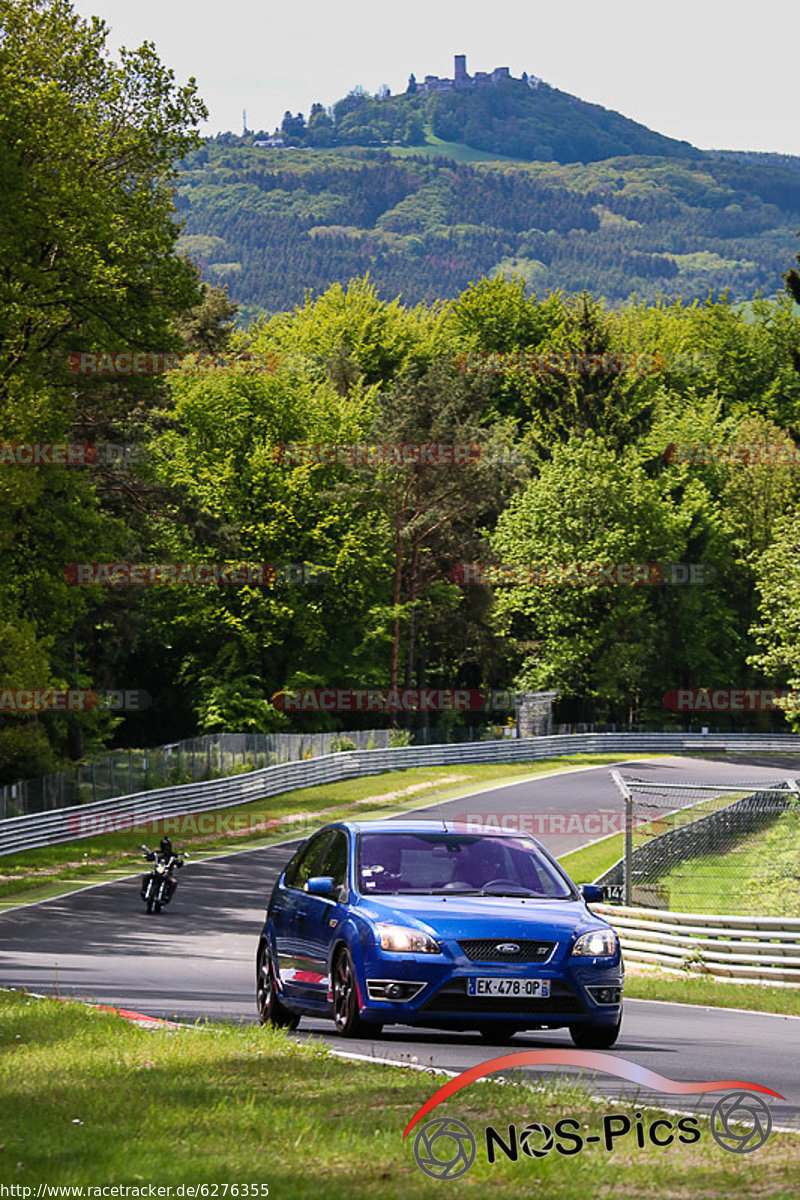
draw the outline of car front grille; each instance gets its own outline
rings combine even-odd
[[[458,944],[467,958],[474,962],[501,962],[511,965],[541,963],[546,962],[552,954],[556,944],[551,941],[519,939],[476,939],[459,941]],[[502,952],[497,948],[504,945],[520,947],[516,952]]]
[[[512,998],[508,997],[468,996],[466,990],[466,980],[457,980],[444,985],[423,1003],[420,1010],[444,1014],[467,1014],[471,1016],[488,1015],[519,1015],[535,1019],[539,1017],[544,1018],[554,1014],[582,1014],[586,1012],[585,1006],[568,986],[557,980],[551,981],[551,994],[548,998],[534,997]]]

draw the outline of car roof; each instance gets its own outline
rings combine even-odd
[[[473,836],[498,837],[511,837],[522,836],[540,846],[538,839],[527,831],[480,829],[467,828],[463,821],[458,823],[450,821],[445,824],[442,819],[434,820],[411,820],[383,819],[381,820],[355,821],[349,820],[332,823],[326,828],[344,828],[356,833],[378,833],[382,834],[403,833],[443,833]]]

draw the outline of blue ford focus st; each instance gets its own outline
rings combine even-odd
[[[610,925],[587,908],[587,901],[602,899],[602,891],[587,884],[579,890],[538,840],[526,834],[466,833],[439,821],[390,821],[328,824],[300,847],[275,883],[257,952],[257,1003],[261,1023],[294,1028],[303,1015],[331,1018],[345,1037],[379,1033],[383,1025],[394,1023],[460,1030],[475,1029],[497,1041],[525,1029],[568,1027],[574,1043],[583,1048],[608,1048],[616,1041],[621,1023],[623,970],[618,939]]]

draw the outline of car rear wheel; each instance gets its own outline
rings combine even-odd
[[[272,959],[267,947],[263,946],[259,953],[257,967],[257,1007],[260,1024],[292,1030],[299,1024],[299,1017],[291,1013],[279,1000],[276,989]]]
[[[342,947],[335,956],[332,972],[332,989],[335,1027],[342,1036],[351,1037],[361,1036],[373,1032],[372,1027],[365,1024],[360,1018],[358,1006],[358,992],[354,969],[350,952],[346,947]]]
[[[621,1019],[615,1026],[583,1025],[570,1025],[569,1031],[574,1044],[581,1049],[607,1049],[614,1045],[618,1038],[621,1026]]]

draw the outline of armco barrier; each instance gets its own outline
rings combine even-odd
[[[765,736],[745,734],[716,735],[657,733],[596,733],[559,735],[508,740],[341,752],[304,761],[279,764],[228,778],[159,789],[47,812],[0,820],[0,855],[72,840],[98,832],[86,818],[111,818],[118,829],[128,820],[136,824],[164,817],[215,810],[258,801],[290,790],[406,768],[464,763],[521,762],[575,754],[621,753],[633,757],[648,754],[684,754],[688,752],[760,753],[773,752],[800,754],[800,736],[790,734]]]
[[[783,987],[800,987],[800,918],[758,917],[700,914],[607,905],[592,905],[592,909],[610,922],[618,932],[625,962],[659,967],[672,973],[685,974],[687,970],[737,982],[761,982]]]

